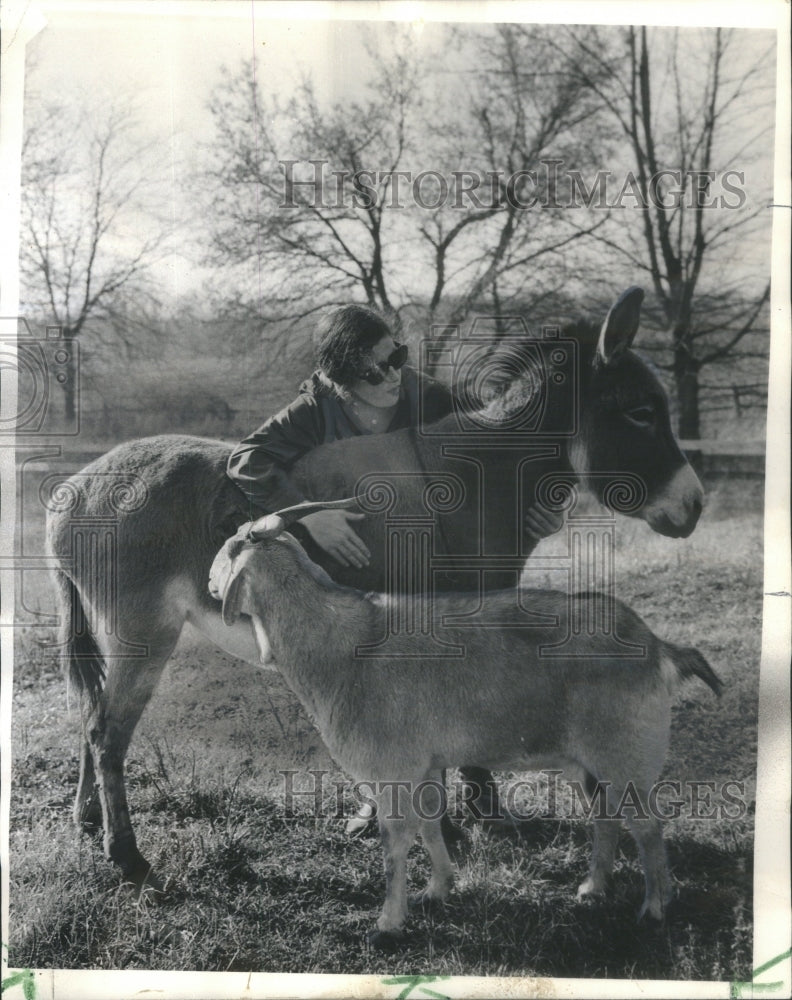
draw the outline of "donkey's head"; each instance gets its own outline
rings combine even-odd
[[[596,339],[579,328],[582,372],[580,385],[579,430],[569,448],[570,463],[583,482],[606,506],[645,520],[653,530],[670,537],[686,537],[693,531],[700,515],[704,497],[702,485],[680,449],[671,428],[667,395],[648,364],[630,349],[638,328],[644,291],[634,286],[623,293],[610,309]],[[634,503],[619,504],[620,476],[624,485],[621,493],[634,491]]]

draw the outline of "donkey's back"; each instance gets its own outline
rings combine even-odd
[[[81,577],[97,569],[75,551],[75,532],[85,533],[102,525],[112,525],[114,567],[117,580],[125,591],[155,588],[157,579],[162,582],[182,574],[205,580],[215,551],[250,514],[246,500],[224,473],[231,448],[223,442],[182,435],[163,435],[123,443],[96,460],[55,488],[47,519],[47,534],[50,550],[81,590],[88,582]]]

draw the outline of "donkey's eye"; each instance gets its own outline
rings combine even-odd
[[[625,416],[635,425],[643,427],[649,426],[654,422],[655,414],[653,407],[647,405],[643,405],[624,412]]]

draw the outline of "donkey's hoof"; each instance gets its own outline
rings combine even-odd
[[[425,891],[409,897],[409,908],[422,911],[425,915],[439,915],[445,910],[445,900],[437,896],[432,895]]]
[[[400,930],[396,931],[386,931],[378,929],[374,929],[368,933],[367,940],[370,947],[375,950],[383,952],[393,952],[399,950],[404,946],[405,940],[404,932]]]
[[[75,826],[80,834],[84,834],[91,837],[95,837],[101,834],[103,830],[101,816],[97,819],[87,817],[79,819],[75,819]]]
[[[84,806],[75,808],[73,815],[73,820],[76,827],[80,832],[93,836],[103,831],[103,822],[101,810],[99,805],[98,798],[92,798]]]
[[[123,874],[124,883],[130,887],[136,900],[144,894],[147,899],[156,900],[164,896],[164,883],[156,874],[147,862],[143,862]]]

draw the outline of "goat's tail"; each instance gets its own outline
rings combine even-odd
[[[77,587],[66,572],[56,568],[54,576],[59,593],[61,616],[57,646],[62,650],[62,656],[68,661],[69,681],[79,691],[87,694],[92,706],[96,704],[101,693],[105,676],[104,661],[88,622]]]
[[[720,697],[724,685],[702,654],[695,647],[681,647],[667,642],[663,644],[665,653],[673,663],[678,678],[682,680],[697,677],[710,687],[716,696]]]

